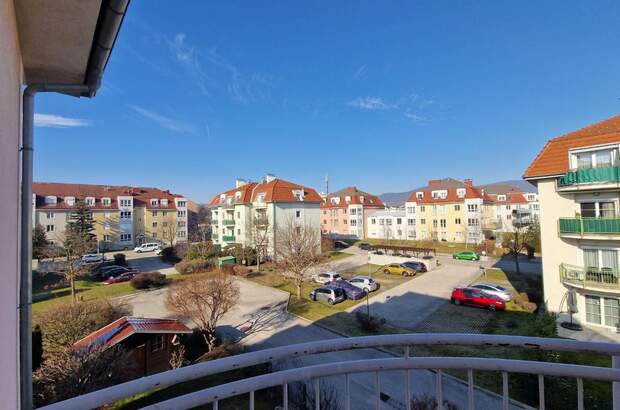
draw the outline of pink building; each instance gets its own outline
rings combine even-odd
[[[366,237],[366,228],[364,222],[364,215],[366,210],[371,210],[384,209],[385,205],[379,197],[359,190],[355,187],[348,187],[326,196],[321,205],[321,228],[322,234],[336,238],[351,239],[360,239]]]

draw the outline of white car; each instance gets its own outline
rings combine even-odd
[[[135,253],[149,252],[156,251],[160,249],[160,247],[158,243],[145,243],[141,245],[134,248]]]
[[[483,291],[488,294],[496,296],[503,300],[505,302],[509,302],[512,298],[512,292],[508,289],[499,285],[491,283],[479,283],[469,286],[472,288],[479,289]]]
[[[97,254],[86,254],[81,257],[81,262],[84,263],[98,263],[103,262],[104,258],[103,259],[103,255]]]
[[[375,291],[378,287],[378,283],[374,281],[374,279],[370,277],[366,276],[357,276],[347,281],[351,284],[357,287],[362,289],[367,292]]]
[[[317,283],[325,284],[335,280],[342,280],[342,278],[339,273],[335,272],[324,272],[322,273],[316,274],[312,276],[312,280]]]

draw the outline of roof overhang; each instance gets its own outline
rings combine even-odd
[[[15,2],[17,22],[26,84],[59,84],[84,85],[89,87],[89,91],[76,94],[84,96],[93,96],[100,84],[101,78],[130,0],[20,0]]]

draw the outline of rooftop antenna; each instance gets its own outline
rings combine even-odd
[[[329,193],[329,178],[327,173],[326,172],[324,179],[324,191],[327,196]]]

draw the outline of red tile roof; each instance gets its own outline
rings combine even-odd
[[[357,189],[357,187],[353,186],[351,187],[347,187],[328,195],[321,205],[321,208],[344,208],[350,205],[362,205],[366,208],[385,208],[385,205],[379,197]],[[338,203],[332,202],[332,198],[340,198]],[[350,201],[346,203],[345,199],[348,195],[350,197]],[[362,196],[364,197],[364,202],[360,201]]]
[[[264,202],[268,203],[273,202],[302,202],[296,198],[293,192],[299,190],[303,191],[303,203],[320,203],[322,200],[319,194],[313,189],[287,181],[280,179],[275,179],[271,181],[258,183],[254,182],[250,182],[238,188],[231,189],[223,193],[215,196],[209,204],[211,206],[225,205],[226,201],[221,199],[221,195],[228,197],[232,197],[232,204],[243,204],[252,202],[261,194],[265,194]],[[236,199],[235,194],[241,192],[239,199]]]
[[[463,203],[467,199],[483,199],[484,202],[493,202],[493,198],[486,194],[483,189],[474,187],[470,179],[463,182],[450,178],[441,180],[430,180],[427,186],[412,192],[407,202],[415,202],[420,205],[450,203]],[[432,191],[441,191],[443,190],[447,191],[446,198],[433,198]],[[466,193],[462,196],[457,196],[457,189],[464,189]],[[424,192],[422,200],[417,198],[417,192]]]
[[[47,209],[66,210],[75,208],[67,204],[62,200],[66,197],[74,197],[82,200],[87,197],[95,197],[95,205],[90,208],[97,210],[117,209],[118,207],[116,196],[132,196],[134,201],[134,206],[143,206],[149,209],[172,210],[176,209],[174,199],[184,197],[157,188],[147,187],[116,186],[102,185],[57,183],[36,182],[33,185],[33,192],[37,197],[37,208]],[[153,206],[149,203],[151,199],[168,199],[168,205],[164,207],[160,205]],[[45,196],[56,196],[58,200],[57,204],[53,205],[44,203]],[[101,203],[101,198],[111,198],[111,206],[105,206]]]
[[[110,347],[135,334],[142,334],[146,333],[153,334],[187,334],[193,331],[176,319],[166,319],[148,318],[128,317],[126,316],[119,319],[90,334],[84,338],[74,343],[74,348],[80,348],[94,346]]]
[[[569,169],[568,153],[571,149],[601,144],[614,143],[620,142],[620,115],[618,115],[594,124],[581,129],[549,140],[526,170],[523,176],[526,179],[560,175],[566,173]]]

